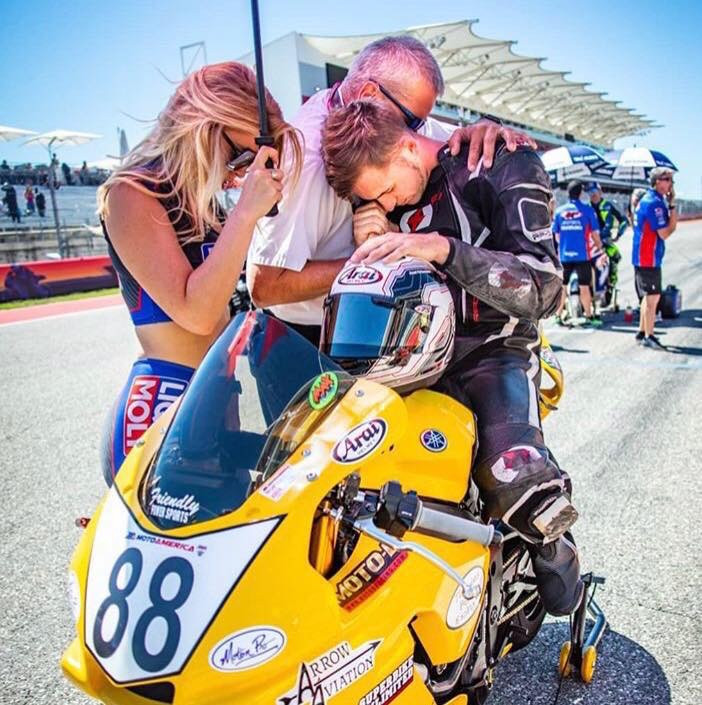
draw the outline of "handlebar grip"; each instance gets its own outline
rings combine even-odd
[[[473,541],[485,547],[491,546],[497,538],[494,526],[483,524],[445,512],[432,509],[421,503],[414,526],[413,530],[453,541]]]
[[[275,204],[266,215],[266,217],[272,217],[277,216],[279,212],[277,204]],[[274,166],[273,160],[269,158],[266,162],[266,168],[271,170]]]

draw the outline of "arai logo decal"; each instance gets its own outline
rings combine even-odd
[[[374,452],[381,444],[387,432],[387,423],[382,418],[376,418],[359,424],[343,437],[334,447],[332,454],[333,459],[340,463],[354,463]]]
[[[382,273],[373,267],[362,265],[357,265],[343,271],[339,277],[338,284],[343,285],[360,285],[371,284],[380,281],[383,277]]]
[[[209,657],[210,664],[213,669],[226,672],[243,671],[257,667],[271,660],[283,650],[287,641],[285,633],[280,630],[270,626],[257,626],[231,634],[217,644],[211,651]]]

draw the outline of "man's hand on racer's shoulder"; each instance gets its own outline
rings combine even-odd
[[[416,257],[439,264],[445,263],[450,253],[449,239],[436,232],[430,233],[388,233],[367,239],[356,251],[351,258],[352,262],[367,264],[371,264],[380,260],[386,263],[393,263],[404,257]]]
[[[467,166],[469,171],[475,171],[482,154],[484,168],[491,168],[493,161],[496,144],[499,139],[503,139],[509,151],[515,151],[517,147],[527,145],[534,149],[538,148],[535,141],[522,132],[503,126],[491,120],[482,119],[476,123],[455,130],[448,142],[451,154],[455,156],[459,153],[462,143],[470,143]]]
[[[398,232],[398,227],[389,221],[385,212],[378,202],[373,201],[363,205],[356,210],[353,215],[353,235],[356,247],[360,247],[370,237],[381,235],[387,232]]]

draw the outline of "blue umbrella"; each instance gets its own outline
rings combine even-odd
[[[611,177],[614,167],[606,158],[594,149],[583,145],[575,145],[566,147],[560,147],[549,150],[541,155],[542,162],[549,173],[557,182],[561,182],[576,178]]]
[[[677,168],[667,156],[658,151],[637,147],[631,147],[623,150],[620,154],[616,162],[616,167],[614,171],[613,178],[617,179],[634,181],[639,180],[643,181],[647,180],[651,170],[655,167],[665,167],[677,172]]]

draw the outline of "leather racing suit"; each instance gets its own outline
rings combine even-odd
[[[535,152],[525,147],[510,154],[502,143],[489,170],[466,171],[467,149],[452,158],[447,147],[440,149],[438,166],[431,172],[425,192],[417,203],[397,209],[388,216],[404,232],[438,232],[450,239],[450,253],[445,264],[438,268],[444,272],[457,309],[454,357],[436,388],[472,408],[477,414],[479,442],[474,475],[489,516],[505,521],[531,543],[541,547],[550,542],[552,554],[569,544],[556,561],[567,565],[549,569],[553,579],[542,593],[548,611],[565,615],[575,607],[581,593],[577,555],[571,542],[562,536],[578,516],[570,501],[570,482],[544,443],[538,407],[540,337],[537,321],[555,313],[561,296],[562,273],[551,230],[549,203],[551,196],[550,180]]]

